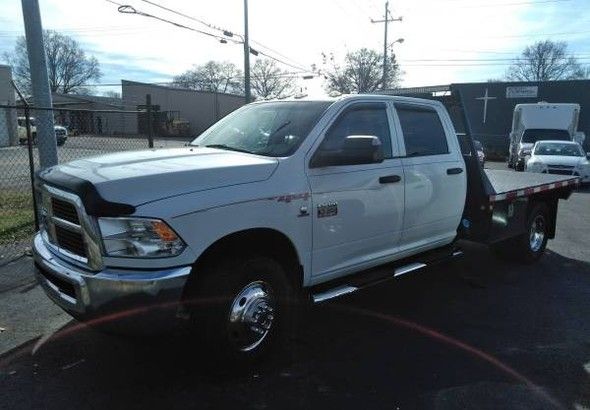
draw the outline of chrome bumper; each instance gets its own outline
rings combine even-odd
[[[36,277],[50,299],[73,316],[82,320],[92,319],[106,315],[123,312],[123,317],[137,314],[162,316],[175,318],[183,290],[191,270],[190,266],[151,271],[142,270],[138,271],[106,269],[99,272],[86,271],[57,257],[48,249],[41,235],[37,234],[34,240],[33,253],[35,264]]]

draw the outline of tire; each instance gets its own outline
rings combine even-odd
[[[248,364],[266,355],[287,341],[294,327],[296,313],[294,288],[287,276],[287,270],[274,259],[264,256],[237,256],[224,255],[209,262],[198,274],[199,278],[190,283],[185,301],[190,317],[195,335],[204,344],[205,352],[213,354],[218,359],[237,365]]]
[[[527,264],[530,264],[536,261],[544,254],[548,239],[548,228],[550,224],[549,210],[546,204],[542,203],[537,203],[532,207],[527,219],[527,223],[525,233],[514,238],[493,245],[492,250],[500,257]]]

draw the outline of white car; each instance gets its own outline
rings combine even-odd
[[[18,117],[17,122],[17,130],[20,144],[23,145],[27,144],[28,139],[27,135],[26,126],[26,121],[25,117]],[[54,125],[54,129],[56,140],[58,146],[63,146],[67,140],[68,134],[67,128],[63,126],[59,125]],[[37,144],[36,120],[34,117],[30,117],[30,123],[31,133],[33,140],[33,145]]]
[[[580,176],[582,184],[590,182],[590,162],[587,157],[588,156],[578,142],[560,141],[538,141],[534,146],[531,152],[531,156],[526,163],[526,171],[530,172],[554,174]]]

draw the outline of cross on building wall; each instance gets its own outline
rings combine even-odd
[[[487,116],[488,101],[491,100],[497,99],[497,97],[490,97],[488,92],[488,88],[486,88],[485,93],[486,94],[482,97],[478,97],[475,99],[479,100],[483,100],[484,101],[483,114],[483,121],[482,121],[485,125]]]

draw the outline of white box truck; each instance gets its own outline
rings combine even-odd
[[[586,136],[577,130],[580,112],[580,105],[573,103],[553,103],[541,102],[533,104],[519,104],[515,106],[513,117],[512,129],[509,137],[510,141],[508,166],[520,171],[524,170],[524,165],[535,142],[542,140],[554,140],[575,141],[582,144]]]

